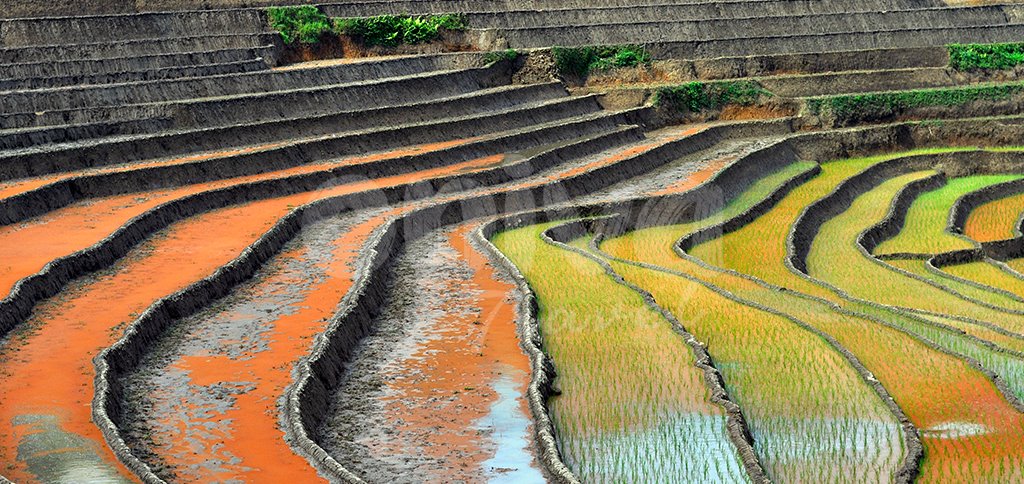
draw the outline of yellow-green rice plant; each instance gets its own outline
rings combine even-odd
[[[973,357],[1002,376],[1019,382],[1024,379],[1020,360],[997,351],[942,326],[927,324],[918,319],[899,316],[881,307],[842,299],[826,291],[831,300],[819,302],[791,291],[780,291],[734,273],[699,265],[694,261],[677,257],[672,248],[675,241],[689,232],[686,226],[647,228],[606,242],[601,247],[615,255],[637,258],[644,262],[664,265],[714,283],[736,295],[802,318],[835,338],[855,355],[883,384],[900,406],[922,431],[927,457],[922,471],[927,480],[967,480],[978,479],[1013,480],[1020,477],[1021,459],[1019,440],[1021,425],[1018,413],[1008,404],[989,379],[964,361],[927,346],[924,341],[937,341],[946,349]],[[754,268],[776,276],[790,289],[807,281],[784,266],[784,251],[779,258],[766,257]],[[784,243],[787,231],[778,232],[780,241],[755,237],[744,239],[730,233],[725,238],[740,246],[749,245],[750,249]],[[779,215],[792,212],[785,200],[759,220],[778,221]],[[830,303],[841,303],[846,307],[842,316],[831,310]],[[971,435],[964,429],[986,429],[982,434]],[[820,182],[830,169],[808,184]],[[807,186],[796,189],[787,199],[796,195]],[[831,179],[836,184],[844,178]],[[860,170],[849,170],[849,176]],[[814,201],[808,197],[802,204]]]
[[[542,224],[496,234],[493,241],[522,271],[537,297],[544,348],[554,362],[561,395],[552,398],[548,405],[557,430],[560,450],[567,464],[586,482],[624,482],[638,476],[668,482],[719,481],[740,481],[746,478],[739,458],[727,435],[724,410],[710,402],[702,371],[694,365],[694,357],[688,346],[661,315],[647,307],[639,295],[609,278],[598,264],[582,256],[544,243],[538,236],[552,224]]]
[[[979,242],[986,242],[1013,238],[1017,236],[1016,231],[1018,222],[1024,210],[1024,193],[998,199],[982,205],[974,209],[969,215],[964,227],[964,234],[968,237]]]
[[[1024,298],[1024,280],[998,266],[994,261],[979,261],[942,267],[943,271],[958,277],[986,284]]]
[[[1021,178],[1021,175],[980,175],[950,179],[943,187],[922,194],[914,201],[908,211],[904,226],[898,235],[882,243],[874,249],[874,254],[909,253],[934,254],[943,252],[974,248],[974,244],[962,237],[946,231],[950,212],[956,200],[968,193],[993,185]]]
[[[889,265],[880,263],[862,254],[857,244],[858,235],[883,219],[896,193],[908,182],[932,174],[925,172],[894,178],[858,197],[847,210],[823,224],[813,242],[807,262],[808,272],[813,276],[839,287],[855,297],[890,305],[974,319],[997,325],[1014,332],[1024,332],[1024,314],[1012,314],[959,297],[924,281],[907,276]]]

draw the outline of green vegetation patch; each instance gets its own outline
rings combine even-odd
[[[334,19],[334,29],[337,33],[349,36],[366,46],[379,46],[390,47],[425,43],[437,40],[440,36],[442,30],[457,31],[467,30],[468,26],[464,16],[459,14],[410,16],[406,15],[385,15],[363,18],[352,18]]]
[[[518,59],[520,54],[516,49],[508,49],[503,51],[494,51],[486,53],[483,59],[486,65],[501,61],[508,61],[512,62]]]
[[[807,103],[808,110],[813,114],[833,117],[838,124],[845,124],[859,121],[883,118],[899,114],[914,108],[934,106],[960,106],[975,101],[996,101],[1005,100],[1024,91],[1024,83],[1012,83],[929,89],[829,96],[809,99]]]
[[[585,79],[591,72],[609,70],[615,68],[633,67],[644,64],[649,64],[652,60],[652,56],[643,46],[633,45],[615,45],[611,46],[565,47],[554,47],[552,51],[559,74],[563,76],[572,76]]]
[[[1021,178],[1021,175],[1005,174],[1007,175],[981,175],[950,179],[947,184],[939,188],[921,194],[910,206],[902,229],[896,236],[881,243],[875,249],[875,254],[904,253],[924,253],[933,254],[949,251],[974,248],[974,244],[962,237],[946,231],[949,215],[956,200],[968,193],[972,192],[997,184]]]
[[[996,70],[1009,69],[1024,63],[1024,43],[998,43],[996,44],[953,44],[947,46],[949,53],[949,66],[954,69],[964,71],[984,69],[985,70]]]
[[[749,105],[756,103],[762,96],[771,96],[772,94],[755,81],[728,81],[708,83],[696,81],[677,86],[659,88],[654,95],[654,104],[659,107],[663,106],[686,112],[698,112],[717,109],[721,108],[728,104]]]
[[[312,6],[291,6],[289,7],[272,7],[267,9],[270,25],[275,30],[280,33],[286,44],[292,44],[297,41],[306,44],[313,44],[318,42],[322,35],[332,30],[331,23],[328,17],[320,11],[318,7]]]

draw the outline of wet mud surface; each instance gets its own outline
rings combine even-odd
[[[6,249],[0,252],[0,297],[6,296],[18,281],[42,269],[49,261],[89,247],[115,231],[134,217],[163,203],[200,192],[238,184],[324,170],[337,166],[360,164],[445,148],[472,140],[460,140],[450,142],[414,146],[397,150],[343,159],[335,162],[310,164],[272,172],[190,185],[178,188],[137,193],[83,201],[18,224],[0,227],[0,245]],[[475,163],[471,162],[457,165],[461,170],[470,170],[488,164],[490,160]]]
[[[126,326],[154,302],[208,275],[237,256],[293,208],[320,198],[404,183],[422,176],[429,176],[490,162],[485,158],[440,169],[343,185],[322,190],[259,201],[209,212],[174,225],[151,238],[111,268],[74,282],[60,297],[40,304],[32,318],[8,336],[10,340],[0,349],[0,462],[9,463],[3,474],[19,482],[32,482],[24,460],[15,457],[23,436],[13,419],[24,414],[58,415],[63,428],[102,446],[98,451],[113,468],[120,469],[96,427],[91,424],[90,405],[94,373],[91,360],[99,351],[115,342]]]
[[[477,226],[465,223],[459,227],[437,230],[410,244],[395,265],[388,303],[372,334],[361,345],[339,390],[335,393],[330,414],[320,436],[325,448],[353,471],[373,482],[478,482],[482,481],[537,482],[543,479],[533,455],[529,412],[523,396],[529,381],[529,361],[519,346],[514,313],[514,285],[498,278],[486,258],[468,241],[467,234]]]
[[[311,466],[289,448],[279,422],[283,397],[296,362],[310,351],[314,337],[322,331],[351,284],[353,265],[369,234],[383,221],[380,210],[367,210],[328,219],[309,226],[255,277],[205,311],[181,321],[146,356],[138,370],[122,381],[126,394],[125,435],[135,454],[145,460],[159,476],[172,481],[283,481],[294,478],[305,482],[320,480]]]
[[[740,157],[767,146],[780,139],[775,137],[766,137],[755,139],[746,139],[723,142],[709,149],[686,156],[655,170],[644,176],[628,180],[580,198],[580,203],[591,203],[595,201],[619,200],[644,196],[670,195],[684,192],[711,178],[721,170]]]

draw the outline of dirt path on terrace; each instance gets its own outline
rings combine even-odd
[[[354,264],[370,233],[387,219],[390,211],[382,209],[357,212],[322,221],[308,227],[252,279],[207,310],[179,322],[144,359],[139,369],[122,382],[127,394],[126,435],[134,453],[153,467],[158,475],[170,481],[206,482],[235,480],[268,482],[295,479],[305,482],[319,480],[315,472],[290,450],[280,425],[285,388],[292,382],[292,371],[297,362],[311,351],[314,337],[323,331],[352,283]]]
[[[597,201],[610,201],[634,198],[675,194],[684,192],[693,188],[712,177],[735,160],[752,152],[765,147],[780,139],[779,136],[724,141],[708,150],[698,152],[681,158],[653,171],[644,177],[627,180],[578,199],[577,203],[593,203]]]
[[[387,307],[376,323],[374,334],[364,341],[335,399],[322,437],[328,451],[373,482],[480,482],[494,479],[514,482],[543,480],[533,455],[529,412],[523,397],[529,381],[529,362],[519,345],[515,324],[513,284],[499,279],[483,255],[468,242],[467,234],[479,226],[472,223],[436,231],[412,243],[397,261]]]

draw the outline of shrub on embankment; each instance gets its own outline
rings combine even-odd
[[[521,55],[516,49],[507,49],[507,50],[487,52],[483,58],[484,65],[489,65],[497,62],[504,61],[515,62]]]
[[[315,44],[321,41],[325,35],[331,33],[350,37],[357,43],[367,47],[395,47],[401,45],[414,45],[432,42],[439,39],[443,31],[465,31],[468,27],[465,17],[460,14],[420,15],[384,15],[362,18],[344,18],[330,19],[317,6],[302,6],[272,7],[267,9],[270,26],[281,34],[285,44],[293,44],[297,41],[303,44]]]
[[[467,30],[468,26],[464,16],[459,14],[411,16],[407,15],[383,15],[365,18],[352,18],[334,19],[334,31],[339,34],[348,36],[365,46],[375,46],[392,47],[400,45],[413,45],[431,42],[439,39],[443,30],[454,31],[460,31]]]
[[[720,109],[730,104],[747,106],[755,104],[765,96],[771,96],[770,92],[764,89],[757,83],[753,81],[741,81],[707,82],[696,81],[676,86],[659,88],[654,94],[654,106],[661,108],[665,108],[682,112],[697,113]]]
[[[272,7],[267,9],[271,28],[278,31],[286,44],[292,44],[297,40],[304,44],[316,44],[324,34],[332,31],[330,19],[315,6],[290,6],[288,7]]]
[[[844,126],[866,121],[882,120],[898,116],[916,108],[941,107],[960,107],[976,101],[1005,101],[1024,92],[1024,83],[1016,83],[983,85],[874,93],[828,96],[809,99],[807,103],[807,111],[828,121],[835,126]]]
[[[984,70],[997,70],[1010,69],[1024,63],[1024,43],[999,43],[997,44],[954,44],[947,46],[949,53],[949,67],[959,71]]]
[[[558,74],[564,78],[570,78],[583,81],[593,72],[610,70],[616,68],[625,68],[651,64],[652,56],[643,46],[635,45],[611,45],[609,46],[562,47],[553,47],[552,52]]]

